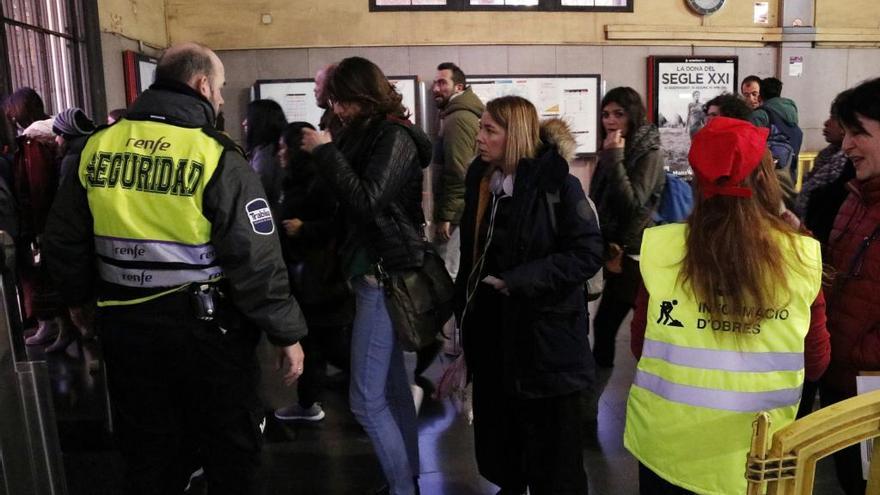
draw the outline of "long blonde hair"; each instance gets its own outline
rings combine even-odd
[[[763,163],[743,183],[755,192],[751,198],[743,198],[719,195],[704,199],[697,184],[694,209],[687,221],[686,251],[680,276],[683,283],[689,285],[698,300],[709,303],[711,316],[719,316],[718,296],[723,296],[727,305],[735,311],[768,303],[784,303],[790,301],[791,289],[789,282],[789,271],[803,272],[806,266],[795,244],[799,234],[778,215],[781,195],[768,153],[762,159]],[[746,323],[755,323],[759,317],[746,318]],[[788,256],[784,247],[786,243],[794,257]]]
[[[504,174],[513,174],[519,161],[524,158],[534,158],[541,143],[540,138],[540,125],[536,109],[532,103],[522,97],[514,96],[505,96],[489,101],[486,105],[486,110],[490,115],[506,132],[506,146],[502,166]]]

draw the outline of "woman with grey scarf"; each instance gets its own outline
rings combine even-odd
[[[832,103],[829,118],[824,122],[823,135],[829,145],[818,153],[812,169],[805,177],[795,205],[795,212],[803,221],[805,226],[822,245],[824,249],[828,242],[832,226],[837,213],[849,192],[845,185],[856,176],[854,167],[841,148],[844,132],[838,120],[836,104],[843,92]]]

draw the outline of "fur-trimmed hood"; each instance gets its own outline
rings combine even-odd
[[[541,189],[549,191],[557,191],[568,175],[570,162],[575,158],[577,145],[576,140],[567,122],[558,118],[551,118],[541,122],[540,134],[542,145],[535,159],[531,161],[535,166],[527,166],[525,172],[531,172],[538,174],[533,179]]]
[[[564,120],[559,118],[552,118],[543,121],[541,124],[540,133],[541,139],[545,147],[555,147],[560,156],[570,163],[575,158],[576,154],[577,143],[568,123]]]

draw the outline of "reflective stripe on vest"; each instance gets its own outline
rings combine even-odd
[[[682,346],[649,339],[645,339],[642,355],[643,358],[657,358],[673,364],[698,368],[719,370],[751,372],[789,371],[798,371],[803,369],[804,364],[803,352],[749,352],[696,348]]]
[[[821,284],[821,257],[816,240],[798,236],[791,245],[780,235],[784,258],[779,263],[797,259],[794,252],[798,252],[803,262],[803,270],[789,269],[786,274],[790,293],[786,301],[763,301],[755,307],[735,308],[726,306],[724,300],[700,301],[680,281],[681,263],[685,249],[686,224],[674,224],[645,230],[640,257],[642,277],[649,296],[645,342],[628,400],[624,444],[637,459],[669,482],[699,494],[745,494],[744,464],[752,433],[751,426],[755,412],[763,410],[770,414],[774,430],[789,424],[795,418],[804,375],[803,348],[810,321],[810,307],[817,295]]]
[[[210,243],[211,227],[202,210],[204,190],[216,171],[224,150],[223,145],[200,129],[180,127],[163,122],[122,119],[117,123],[94,134],[86,143],[79,164],[79,179],[87,191],[87,197],[94,221],[95,249],[100,258],[99,275],[106,282],[136,288],[165,288],[205,281],[222,275],[222,270],[216,266],[214,248]],[[114,301],[105,294],[103,300],[121,304],[126,301]],[[144,301],[140,298],[127,301],[133,303]]]
[[[642,370],[638,370],[634,379],[634,385],[644,388],[669,401],[694,406],[740,412],[749,412],[754,413],[797,404],[801,396],[801,387],[763,392],[739,392],[696,387],[672,382]]]
[[[184,263],[194,265],[212,265],[215,258],[215,252],[212,244],[203,244],[194,246],[165,241],[134,240],[96,236],[95,245],[97,254],[111,259],[163,263]]]
[[[223,273],[221,268],[217,266],[201,269],[176,269],[170,270],[156,269],[126,268],[120,267],[104,262],[98,259],[98,272],[102,280],[115,284],[132,287],[153,288],[171,287],[188,284],[194,282],[205,282],[214,280],[220,277]]]

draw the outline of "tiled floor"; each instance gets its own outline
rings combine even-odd
[[[382,482],[382,475],[368,440],[348,410],[344,376],[331,381],[322,401],[328,417],[319,423],[284,424],[271,417],[271,409],[288,404],[294,397],[294,390],[283,388],[270,368],[271,358],[269,348],[260,348],[262,362],[267,364],[263,386],[268,418],[263,457],[262,494],[329,495],[359,495],[369,493]],[[71,346],[65,354],[52,356],[49,360],[70,495],[113,495],[121,493],[122,463],[105,428],[106,413],[101,375],[89,372],[77,346]],[[498,490],[480,477],[473,461],[472,430],[451,403],[432,400],[427,393],[420,414],[421,492],[426,495],[492,495]],[[618,339],[616,365],[600,400],[597,431],[588,434],[584,453],[591,494],[608,495],[638,494],[637,464],[622,445],[626,398],[636,364],[629,351],[628,331],[622,331]],[[821,466],[815,494],[838,495],[828,462]],[[443,364],[438,362],[425,375],[436,380]],[[32,349],[33,356],[39,356],[39,350]]]

